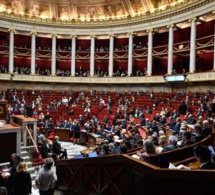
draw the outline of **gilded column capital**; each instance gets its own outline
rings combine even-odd
[[[95,40],[96,36],[94,35],[90,35],[91,40],[93,37]]]
[[[109,38],[114,38],[116,36],[113,34],[111,34],[110,33]]]
[[[11,32],[15,33],[15,29],[13,29],[9,28],[8,31]]]
[[[37,33],[37,32],[32,31],[31,30],[30,35],[35,35],[36,37]]]
[[[73,38],[77,38],[77,35],[72,35],[69,37]]]
[[[168,30],[170,28],[175,28],[175,24],[169,24],[171,25],[167,25]]]
[[[128,31],[127,36],[133,36],[135,34],[133,32],[129,32]]]
[[[190,24],[191,22],[195,22],[199,19],[196,17],[194,18],[189,19]]]
[[[215,14],[215,10],[211,12],[213,13],[211,14]]]
[[[51,37],[57,37],[59,35],[55,34],[51,34]]]
[[[153,29],[147,29],[146,32],[149,33],[153,32],[155,30]]]

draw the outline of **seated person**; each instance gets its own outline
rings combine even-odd
[[[202,132],[202,127],[200,125],[196,124],[195,126],[194,124],[194,132],[191,140],[195,143],[200,141],[205,138],[204,137],[204,136]]]
[[[177,137],[172,135],[172,136],[169,137],[168,141],[168,145],[164,146],[162,152],[165,152],[173,150],[178,149],[177,142],[178,141]]]
[[[207,146],[203,145],[197,145],[194,149],[194,153],[198,162],[201,164],[200,169],[215,169],[215,165],[213,161],[212,163],[211,156],[211,152]]]
[[[62,148],[61,147],[60,143],[59,142],[59,137],[57,136],[55,136],[53,142],[53,152],[58,155],[62,155],[58,158],[60,159],[64,159],[62,158],[68,159],[67,154],[67,150]]]
[[[182,135],[182,140],[180,146],[181,147],[185,147],[190,145],[194,143],[191,141],[191,133],[187,131],[185,131]]]
[[[57,157],[55,153],[52,152],[52,149],[50,144],[49,143],[49,139],[46,139],[45,141],[45,145],[44,143],[41,150],[42,158],[53,157],[53,158],[55,161]]]
[[[144,146],[145,152],[141,154],[140,159],[146,162],[149,162],[150,164],[150,158],[152,154],[156,154],[155,146],[151,140],[147,140],[144,142]]]

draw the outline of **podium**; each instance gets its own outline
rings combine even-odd
[[[27,132],[27,128],[28,128],[28,129],[30,132],[32,136],[35,143],[37,143],[37,120],[33,118],[24,116],[25,115],[14,115],[13,118],[13,122],[21,126],[22,134],[22,140],[24,144],[25,148],[27,146],[32,146],[33,144],[32,140],[31,140],[30,136]],[[27,127],[26,129],[26,125]]]

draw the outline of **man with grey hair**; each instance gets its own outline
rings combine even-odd
[[[178,140],[176,136],[173,135],[169,137],[168,140],[168,145],[163,147],[163,148],[162,152],[166,152],[171,150],[178,149],[177,142]]]

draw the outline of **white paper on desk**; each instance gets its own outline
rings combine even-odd
[[[157,153],[161,153],[163,149],[163,147],[159,146],[161,147],[157,147],[156,150]]]
[[[169,169],[182,169],[184,166],[185,168],[185,166],[181,164],[177,166],[176,166],[171,163],[169,163]]]
[[[138,159],[140,159],[140,156],[136,155],[138,154],[133,154],[131,157]]]
[[[191,129],[193,130],[194,129],[194,125],[186,124],[186,126],[187,126]]]
[[[6,168],[1,171],[5,172],[9,172],[10,170],[10,168]]]

